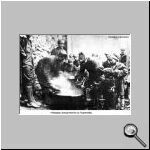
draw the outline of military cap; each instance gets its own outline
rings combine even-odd
[[[65,40],[61,39],[62,40],[58,40],[58,44],[65,44]]]
[[[82,53],[81,51],[79,54],[80,57],[80,55],[84,55],[83,51]]]
[[[108,55],[112,56],[113,55],[109,52],[107,52],[103,53],[107,56]]]

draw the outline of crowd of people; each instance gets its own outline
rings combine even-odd
[[[21,99],[20,97],[21,104],[27,104],[27,106],[38,108],[43,104],[34,98],[38,95],[36,95],[36,91],[40,91],[43,96],[39,97],[45,99],[49,96],[48,94],[49,92],[55,94],[58,92],[51,84],[49,76],[57,76],[58,70],[65,71],[71,73],[74,77],[73,79],[77,87],[82,89],[84,93],[85,97],[85,109],[104,109],[108,110],[114,109],[114,110],[118,109],[125,110],[125,100],[130,101],[130,70],[127,64],[127,56],[125,53],[125,49],[121,49],[120,57],[115,54],[105,53],[106,61],[101,64],[103,65],[98,65],[97,61],[91,58],[85,56],[85,54],[81,52],[76,57],[73,53],[68,55],[65,46],[67,41],[63,40],[58,40],[58,47],[52,50],[50,55],[51,59],[47,58],[44,58],[43,61],[38,63],[35,67],[33,63],[32,52],[32,44],[30,40],[30,35],[26,35],[21,37],[20,38],[20,80],[20,93]],[[39,73],[39,68],[43,68],[43,73]],[[50,72],[49,67],[51,67],[52,72]],[[45,82],[43,82],[43,77],[44,79]]]

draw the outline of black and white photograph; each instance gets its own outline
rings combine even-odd
[[[20,83],[19,106],[19,114],[23,115],[28,114],[70,114],[76,114],[83,115],[81,114],[106,115],[105,114],[111,115],[114,113],[118,115],[123,114],[130,114],[131,110],[131,38],[131,34],[20,34],[19,36],[20,70]]]

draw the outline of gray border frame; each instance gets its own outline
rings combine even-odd
[[[1,42],[2,56],[2,100],[1,104],[2,122],[2,148],[64,148],[83,148],[90,149],[88,148],[99,149],[103,148],[142,149],[141,145],[136,140],[125,137],[123,133],[123,127],[130,122],[136,124],[139,130],[138,135],[148,145],[147,148],[149,148],[149,72],[149,27],[149,21],[148,16],[149,6],[148,2],[2,2],[2,24],[1,28],[2,36]],[[47,33],[69,33],[73,34],[80,33],[84,34],[89,33],[95,34],[124,33],[131,33],[132,37],[132,60],[131,64],[132,72],[132,116],[31,116],[22,116],[18,115],[18,82],[18,68],[18,37],[19,33],[42,33],[46,34]],[[63,22],[59,17],[63,17]]]

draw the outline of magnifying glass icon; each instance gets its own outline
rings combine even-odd
[[[143,141],[137,136],[138,130],[138,128],[133,124],[127,124],[124,128],[124,132],[125,136],[132,138],[133,137],[144,147],[148,146],[143,142],[145,141]]]

